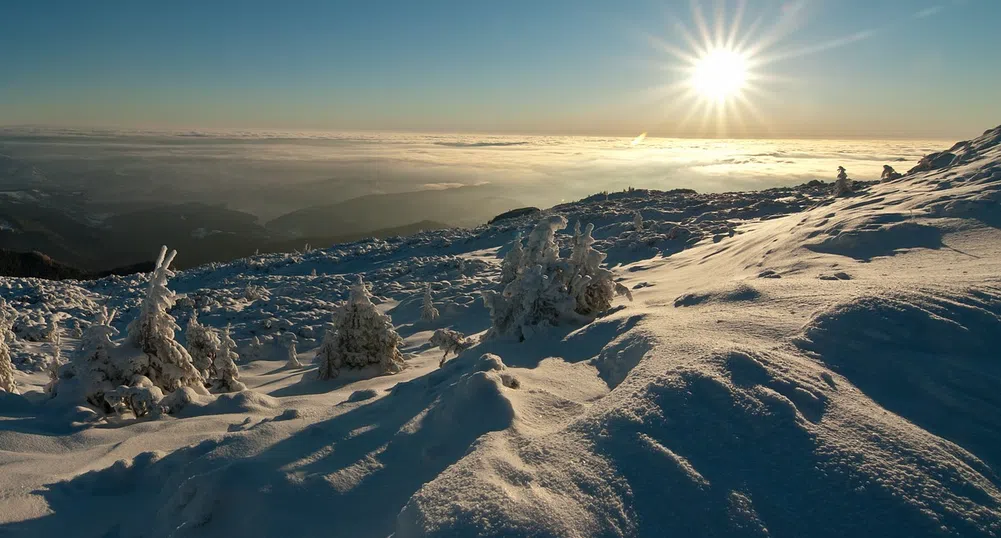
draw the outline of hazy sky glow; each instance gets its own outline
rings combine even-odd
[[[994,57],[1001,48],[1001,2],[994,0],[715,0],[691,1],[548,0],[387,2],[221,0],[156,2],[39,0],[31,2],[4,2],[0,9],[0,125],[32,124],[98,126],[399,130],[613,135],[791,137],[906,137],[967,138],[1001,121],[1001,74]],[[686,67],[698,49],[727,41],[753,59],[748,91],[723,112],[705,113],[689,93]]]

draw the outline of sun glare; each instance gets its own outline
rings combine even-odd
[[[697,60],[693,67],[690,81],[695,91],[704,98],[719,102],[724,101],[739,94],[746,84],[747,74],[747,61],[741,54],[733,50],[723,48],[711,50]]]

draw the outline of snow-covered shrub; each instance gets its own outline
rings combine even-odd
[[[568,287],[576,302],[575,312],[582,315],[593,317],[610,308],[613,298],[617,295],[625,295],[632,301],[631,293],[627,288],[614,282],[612,272],[599,266],[607,255],[592,248],[595,240],[592,236],[594,225],[589,223],[582,233],[578,222],[576,226],[570,260],[571,276]]]
[[[629,295],[628,290],[612,281],[612,272],[599,267],[605,255],[593,249],[592,225],[583,233],[576,227],[571,258],[567,260],[561,259],[555,239],[555,232],[566,227],[567,219],[557,214],[542,219],[531,232],[521,265],[514,280],[505,286],[501,293],[488,290],[483,293],[484,301],[491,314],[492,327],[486,336],[508,336],[523,340],[541,329],[563,323],[587,322],[609,307],[616,293]]]
[[[71,336],[75,338],[81,338],[83,334],[83,329],[81,325],[79,320],[73,320],[71,327]]]
[[[881,182],[891,181],[902,177],[902,174],[896,172],[892,166],[888,165],[884,165],[883,170],[881,174]]]
[[[318,375],[319,379],[332,379],[338,376],[341,368],[360,368],[370,365],[377,365],[381,374],[401,372],[405,364],[398,347],[403,342],[395,330],[389,316],[377,310],[360,275],[357,282],[351,289],[349,300],[334,314],[334,326],[327,331],[317,353]]]
[[[256,285],[248,284],[244,291],[244,298],[249,301],[266,300],[270,299],[270,294],[266,288]]]
[[[186,349],[191,357],[192,363],[202,376],[206,379],[212,377],[213,364],[221,346],[221,339],[216,331],[198,322],[197,313],[192,313],[185,332]]]
[[[852,180],[848,178],[846,170],[843,166],[838,166],[838,176],[833,188],[833,195],[836,197],[844,196],[853,192],[853,187]]]
[[[204,379],[193,364],[191,356],[175,339],[175,333],[179,328],[169,312],[174,303],[175,293],[167,287],[167,279],[174,274],[168,267],[176,255],[176,251],[170,251],[164,246],[161,250],[149,282],[147,293],[142,302],[140,315],[128,325],[128,343],[142,351],[145,356],[142,360],[133,360],[128,369],[130,374],[146,376],[152,383],[166,392],[171,392],[183,386],[189,386],[197,390],[202,387]]]
[[[263,358],[263,346],[258,336],[254,336],[251,341],[248,352],[246,358],[248,362],[259,360]]]
[[[633,227],[635,231],[643,231],[644,228],[642,215],[639,211],[635,211],[633,221]]]
[[[512,243],[511,248],[505,256],[502,262],[501,273],[501,284],[502,288],[515,280],[523,263],[524,253],[521,234],[519,233]]]
[[[122,414],[126,411],[131,411],[137,419],[149,415],[156,417],[160,415],[162,411],[160,404],[164,397],[163,392],[144,376],[138,376],[135,382],[130,386],[121,385],[114,389],[104,393],[104,400],[105,406],[118,414]]]
[[[239,380],[239,374],[236,362],[239,357],[236,351],[236,345],[231,336],[231,330],[228,324],[220,337],[221,345],[214,359],[213,366],[212,389],[217,392],[237,392],[246,390],[247,386]]]
[[[431,345],[440,348],[444,353],[439,365],[444,364],[445,359],[449,353],[458,354],[467,349],[473,344],[472,340],[466,337],[461,333],[457,331],[445,328],[440,328],[435,331],[430,340]]]
[[[17,392],[14,376],[14,369],[9,348],[8,339],[12,333],[11,330],[14,320],[14,312],[12,308],[8,306],[6,302],[0,299],[0,391],[15,393]]]
[[[304,365],[298,360],[297,343],[297,339],[295,334],[291,332],[287,332],[284,336],[287,358],[286,367],[291,368],[300,368]]]
[[[431,285],[428,283],[424,294],[421,313],[421,319],[426,322],[431,322],[439,317],[439,312],[434,305],[431,293]]]

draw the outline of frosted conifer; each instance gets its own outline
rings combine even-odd
[[[284,336],[285,340],[285,344],[287,355],[287,361],[286,366],[289,368],[300,368],[304,365],[298,360],[297,343],[297,339],[294,333],[288,332]]]
[[[188,322],[185,334],[186,349],[190,356],[194,366],[205,379],[212,377],[213,364],[221,346],[221,341],[217,332],[211,328],[201,324],[197,318],[197,313],[193,313]]]
[[[0,298],[0,391],[12,393],[17,393],[16,384],[14,377],[14,368],[11,358],[8,340],[14,320],[14,311]]]
[[[401,371],[405,365],[402,355],[397,347],[403,342],[395,330],[389,316],[377,310],[360,275],[358,281],[351,289],[349,299],[334,315],[334,326],[327,330],[320,348],[317,352],[318,374],[319,379],[331,379],[338,376],[342,368],[360,368],[370,365],[378,365],[379,371],[385,375]]]
[[[142,303],[140,314],[128,327],[128,342],[146,354],[145,360],[135,361],[130,365],[128,373],[145,376],[156,386],[169,393],[185,385],[198,391],[202,389],[204,379],[192,363],[191,355],[175,340],[175,331],[179,329],[174,319],[168,312],[175,302],[175,293],[167,287],[167,279],[174,274],[168,267],[176,255],[176,251],[170,251],[164,246],[161,250],[149,283],[147,294]]]
[[[852,182],[848,177],[845,167],[839,166],[837,179],[834,185],[833,196],[838,197],[853,193],[853,186]]]
[[[221,343],[219,350],[214,359],[212,385],[213,390],[219,392],[237,392],[246,390],[247,386],[239,380],[239,374],[236,362],[239,357],[236,351],[236,345],[230,334],[231,330],[228,324],[219,339]]]
[[[635,211],[633,221],[633,227],[635,231],[643,231],[644,227],[642,215],[639,211]]]
[[[92,404],[110,411],[106,403],[105,394],[128,382],[120,366],[112,360],[112,351],[117,347],[110,339],[119,333],[111,324],[116,314],[115,309],[109,312],[107,307],[103,307],[96,321],[84,330],[79,346],[78,356],[74,361],[74,365],[83,381],[85,398]]]
[[[514,240],[510,249],[503,259],[501,270],[501,287],[505,286],[515,280],[522,266],[524,257],[524,251],[520,232]]]
[[[431,293],[431,284],[427,283],[426,290],[423,299],[421,314],[421,319],[426,322],[431,322],[439,317],[439,312],[434,305]]]

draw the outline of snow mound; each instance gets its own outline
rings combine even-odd
[[[823,313],[807,326],[799,345],[887,409],[904,417],[932,433],[961,445],[994,468],[1001,464],[1001,402],[995,397],[1001,382],[1001,287],[978,287],[958,290],[923,290],[919,293],[877,297],[862,297]]]

